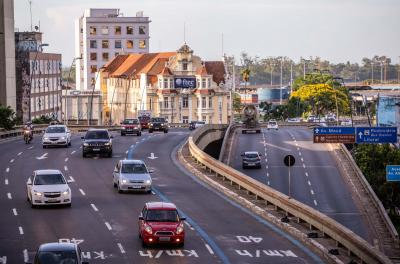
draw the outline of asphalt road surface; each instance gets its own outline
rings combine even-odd
[[[279,130],[271,130],[263,129],[261,134],[242,134],[237,130],[236,138],[237,142],[233,146],[231,156],[230,165],[257,180],[287,195],[289,194],[289,182],[288,169],[283,162],[285,156],[291,153],[295,158],[295,164],[291,169],[291,180],[290,189],[291,197],[304,203],[322,212],[350,229],[365,239],[370,241],[365,223],[356,206],[351,196],[350,191],[343,179],[332,155],[328,150],[327,146],[323,144],[314,144],[312,140],[312,131],[306,128],[292,127],[294,128],[279,128]],[[257,151],[262,154],[262,169],[242,169],[242,159],[240,154],[246,151]]]
[[[176,163],[174,152],[189,134],[187,130],[171,129],[168,134],[144,132],[141,137],[131,136],[121,137],[115,133],[113,143],[113,158],[94,157],[82,159],[80,134],[74,134],[72,138],[72,146],[68,148],[53,148],[43,149],[40,144],[40,136],[35,136],[32,144],[26,146],[21,139],[0,143],[0,211],[0,263],[21,263],[32,261],[39,244],[60,241],[77,243],[82,249],[84,258],[91,263],[278,263],[323,263],[320,259],[297,241],[200,182]],[[143,248],[139,239],[137,220],[140,211],[146,201],[170,201],[176,204],[182,213],[187,217],[185,246],[181,248],[162,246]],[[34,169],[61,169],[67,178],[73,181],[70,185],[72,192],[72,207],[53,207],[32,209],[27,201],[26,181]],[[132,193],[118,194],[112,183],[112,171],[117,161],[126,158],[142,159],[156,172],[152,173],[154,190],[151,194]]]

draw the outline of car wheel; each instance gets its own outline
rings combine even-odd
[[[154,133],[152,132],[154,131],[149,129],[149,133]]]
[[[83,152],[82,155],[83,158],[86,158],[86,153]]]
[[[123,192],[120,188],[119,182],[118,182],[117,187],[118,189],[118,193],[122,193]]]
[[[246,131],[244,130],[242,130],[242,134],[246,134]]]
[[[151,194],[152,192],[151,188],[150,190],[147,191],[148,194]]]
[[[246,169],[246,166],[244,165],[242,165],[242,169]]]
[[[137,135],[137,136],[141,136],[141,132],[140,131]]]
[[[113,183],[113,187],[116,188],[117,186],[117,185],[114,181]]]
[[[110,151],[107,156],[110,158],[112,157],[112,151]]]
[[[71,146],[71,141],[69,141],[68,146]]]
[[[31,200],[31,208],[36,208],[36,204],[35,206]]]
[[[145,248],[148,246],[146,242],[145,244],[145,242],[142,238],[142,247]]]
[[[68,143],[63,147],[68,148],[69,144]]]
[[[123,133],[121,133],[121,136],[125,136],[125,134]]]
[[[43,149],[46,149],[46,147],[47,146],[43,145]]]
[[[184,247],[184,242],[183,242],[179,244],[178,247]]]
[[[164,130],[164,133],[168,133],[168,130]]]

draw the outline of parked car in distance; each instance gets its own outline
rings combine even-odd
[[[48,146],[62,146],[67,147],[71,145],[71,134],[69,129],[64,125],[51,125],[46,128],[46,129],[42,138],[42,145],[44,149]]]
[[[121,136],[125,136],[127,134],[136,134],[137,136],[141,136],[141,130],[142,132],[140,121],[139,123],[139,119],[126,119],[122,122],[121,123]]]
[[[343,126],[353,126],[352,120],[350,119],[345,119],[341,121],[340,125]]]
[[[117,188],[119,193],[121,193],[124,191],[143,191],[151,193],[152,185],[152,179],[150,175],[153,171],[152,170],[148,170],[145,164],[142,160],[119,160],[114,169],[113,176],[113,186]]]
[[[112,140],[113,136],[109,134],[108,130],[104,129],[90,129],[86,132],[85,136],[81,137],[82,141],[82,156],[85,157],[89,154],[107,154],[108,157],[112,157]]]
[[[159,117],[155,117],[157,118],[152,118],[150,119],[149,128],[149,133],[153,133],[153,131],[163,131],[164,133],[168,133],[168,124],[165,118]]]
[[[294,117],[296,118],[288,118],[287,121],[289,123],[297,123],[302,122],[302,119],[298,117]]]
[[[314,115],[309,115],[307,119],[307,122],[315,122],[316,116]]]
[[[145,246],[156,244],[171,244],[180,246],[184,245],[185,236],[184,223],[185,218],[180,216],[176,207],[173,203],[157,202],[147,202],[140,213],[138,222],[139,228],[139,237],[142,241],[142,245]]]
[[[193,130],[206,124],[205,123],[204,121],[191,121],[189,125],[189,129],[192,130]]]
[[[47,243],[40,245],[37,251],[33,262],[24,262],[27,264],[89,264],[89,262],[83,260],[81,248],[77,244],[73,243],[60,243],[54,242],[56,243]]]
[[[32,175],[28,179],[26,184],[27,186],[27,199],[31,204],[32,208],[38,205],[53,205],[57,204],[71,206],[71,190],[66,179],[60,170],[35,170]]]
[[[269,122],[268,120],[267,128],[268,130],[273,129],[278,130],[278,124],[276,120],[270,120]]]
[[[261,168],[261,156],[262,156],[259,152],[255,151],[247,151],[241,155],[242,157],[242,168],[245,169],[250,167],[257,168]]]

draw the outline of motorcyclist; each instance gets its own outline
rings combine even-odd
[[[28,130],[30,133],[30,139],[33,139],[33,130],[34,128],[31,122],[30,121],[26,123],[24,127],[24,130]]]

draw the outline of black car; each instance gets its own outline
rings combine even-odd
[[[242,157],[242,168],[245,169],[251,167],[257,168],[261,168],[261,157],[262,155],[256,151],[250,151],[246,152],[241,155]]]
[[[84,137],[81,137],[83,141],[82,144],[82,156],[85,157],[90,153],[93,154],[107,154],[108,157],[112,157],[112,138],[113,138],[106,129],[89,129],[86,133]]]
[[[66,263],[83,264],[88,264],[88,262],[84,261],[82,257],[82,253],[80,248],[77,244],[73,243],[47,243],[41,245],[37,251],[35,257],[33,264],[58,264]],[[31,264],[33,263],[28,262],[27,263]]]
[[[156,118],[151,118],[149,125],[149,133],[151,133],[154,131],[163,131],[164,133],[168,133],[168,124],[165,118],[158,117]]]

